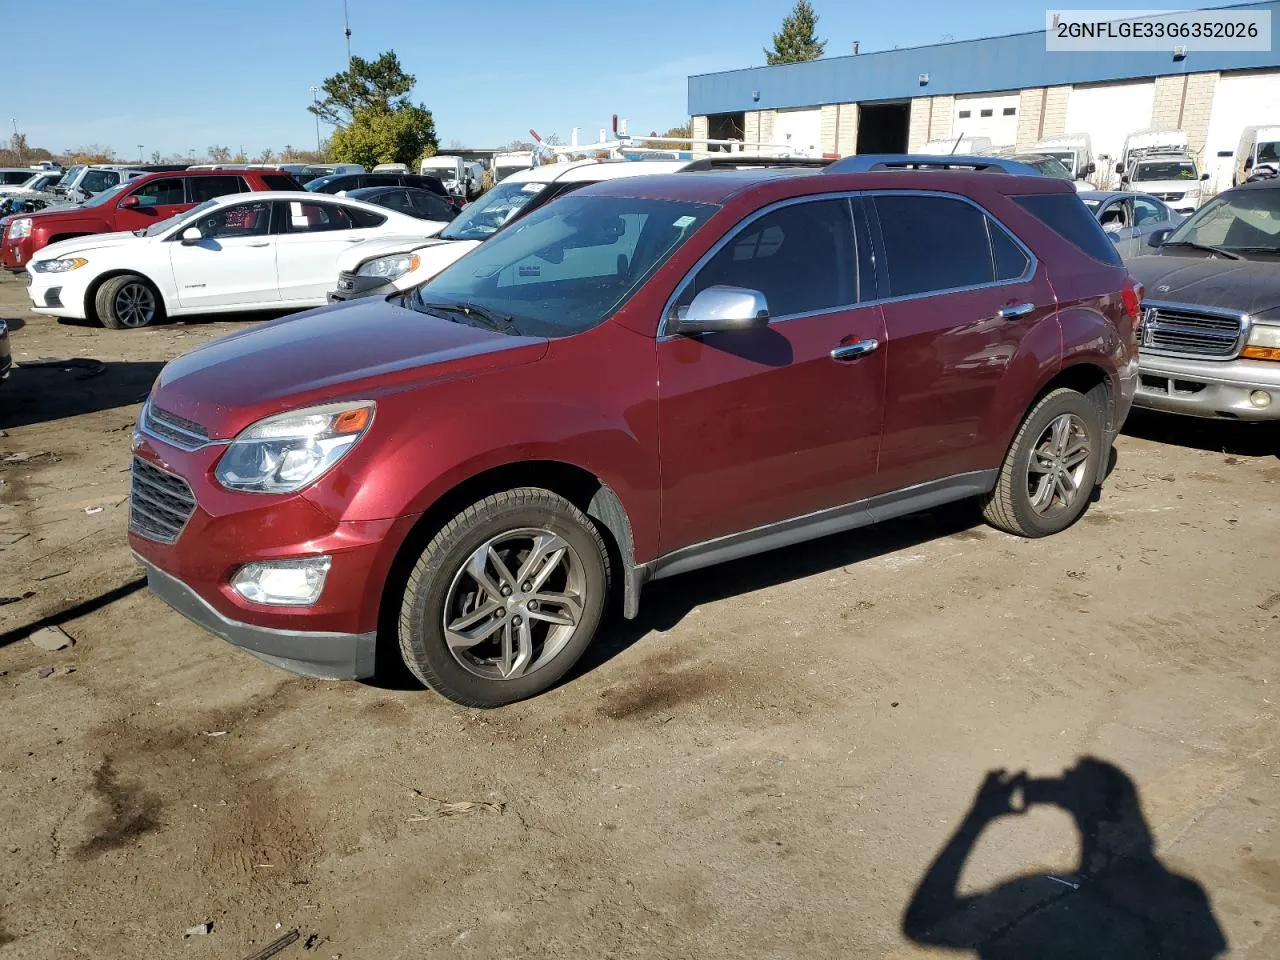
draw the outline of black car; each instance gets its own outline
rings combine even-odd
[[[384,186],[380,187],[368,187],[346,192],[348,197],[379,205],[421,219],[442,222],[452,221],[458,214],[459,209],[446,199],[431,191],[413,187]]]
[[[449,196],[439,177],[390,172],[376,172],[378,173],[332,174],[311,180],[305,184],[305,190],[323,193],[334,194],[367,188],[388,186],[411,187],[428,190],[440,196]]]

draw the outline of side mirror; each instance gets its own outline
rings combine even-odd
[[[1167,228],[1163,228],[1155,231],[1148,235],[1146,243],[1149,248],[1157,248],[1161,246],[1173,230]]]
[[[1088,162],[1082,170],[1082,176],[1089,176],[1096,172],[1096,165],[1092,162]]]
[[[197,244],[201,242],[204,238],[199,228],[193,226],[185,229],[180,236],[180,242],[185,246]]]
[[[767,326],[769,319],[768,305],[764,294],[756,290],[731,286],[714,286],[700,292],[678,317],[676,332],[690,336],[702,333],[739,331]]]
[[[1199,179],[1202,181],[1208,181],[1210,178],[1210,174],[1207,172],[1202,173]]]
[[[1253,158],[1250,156],[1245,159],[1243,166],[1245,170],[1251,169],[1253,165]]]
[[[1123,174],[1125,169],[1123,163],[1117,163],[1115,167],[1115,174]]]
[[[123,209],[135,209],[141,206],[141,202],[139,197],[135,195],[130,195],[123,198],[119,203],[119,207]]]

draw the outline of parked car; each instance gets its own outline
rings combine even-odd
[[[288,310],[323,304],[338,252],[347,245],[383,233],[428,232],[444,227],[360,201],[296,191],[222,195],[139,231],[90,236],[53,244],[40,251],[28,265],[29,292],[35,312],[64,317],[94,319],[111,328],[147,326],[169,316],[255,310]]]
[[[0,317],[0,381],[6,380],[9,376],[12,364],[11,350],[7,322]]]
[[[1210,179],[1208,173],[1201,173],[1194,158],[1188,155],[1176,154],[1155,154],[1134,161],[1121,178],[1122,189],[1139,190],[1154,196],[1167,203],[1175,212],[1188,215],[1195,212],[1202,202],[1202,183]]]
[[[315,178],[305,185],[305,189],[320,193],[337,194],[370,187],[389,186],[411,187],[428,190],[441,196],[449,195],[442,182],[438,177],[406,173],[340,173]]]
[[[1031,151],[1036,154],[1051,156],[1069,170],[1073,179],[1077,181],[1086,181],[1096,173],[1097,168],[1092,153],[1091,138],[1088,133],[1078,133],[1046,138],[1034,144]],[[1084,189],[1094,189],[1092,184]]]
[[[1140,193],[1112,191],[1085,191],[1078,195],[1115,244],[1122,257],[1126,259],[1148,252],[1147,237],[1159,230],[1171,230],[1185,219],[1155,197]]]
[[[1280,420],[1280,179],[1246,184],[1221,193],[1173,231],[1158,231],[1151,236],[1152,254],[1128,261],[1129,270],[1146,286],[1141,332],[1140,383],[1135,403],[1146,408],[1201,417],[1251,421]]]
[[[290,175],[273,171],[253,171],[248,169],[148,174],[105,191],[77,207],[41,213],[12,221],[0,240],[0,265],[9,270],[21,272],[37,252],[47,245],[87,235],[142,230],[211,198],[224,195],[256,191],[301,189]]]
[[[1252,178],[1262,178],[1280,175],[1280,126],[1272,125],[1263,126],[1251,125],[1243,129],[1234,157],[1232,185],[1239,185]]]
[[[629,176],[751,168],[819,168],[830,162],[805,158],[759,158],[725,155],[694,160],[588,160],[540,166],[515,172],[466,207],[458,218],[433,238],[391,237],[369,241],[349,248],[339,257],[337,284],[329,296],[331,303],[366,296],[388,296],[411,289],[425,282],[499,230],[551,200],[592,183]]]
[[[851,157],[822,172],[760,171],[625,178],[591,185],[536,210],[397,303],[365,298],[203,345],[164,367],[142,412],[135,440],[129,539],[154,592],[196,623],[277,665],[318,677],[357,678],[373,674],[379,624],[399,623],[385,638],[422,682],[459,703],[491,707],[542,692],[564,676],[595,636],[612,590],[633,617],[645,582],[972,496],[995,526],[1031,538],[1062,531],[1085,511],[1133,397],[1139,293],[1109,241],[1067,184],[1048,178],[961,172],[865,172],[875,157]]]
[[[91,197],[118,185],[143,175],[145,171],[111,166],[76,165],[67,169],[57,183],[49,189],[53,192],[59,194],[74,203],[82,203]]]
[[[459,212],[458,208],[443,197],[431,191],[413,187],[399,187],[389,186],[364,188],[346,192],[346,196],[391,209],[421,219],[446,223],[456,218]]]
[[[1047,154],[1036,153],[1024,154],[1012,153],[1011,158],[1032,167],[1039,175],[1054,177],[1072,183],[1077,191],[1081,192],[1093,189],[1093,185],[1085,180],[1075,178],[1070,170],[1054,157]]]
[[[16,187],[22,184],[32,176],[34,172],[31,168],[23,167],[0,167],[0,188],[7,187]]]
[[[62,173],[56,170],[27,170],[28,176],[17,182],[10,180],[0,186],[0,197],[37,194],[47,192],[61,179]]]

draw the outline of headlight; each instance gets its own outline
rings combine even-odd
[[[370,260],[358,267],[357,276],[376,277],[387,279],[396,279],[418,268],[421,259],[415,254],[403,254]]]
[[[30,235],[32,222],[31,218],[27,217],[25,218],[19,218],[11,222],[10,227],[9,234],[11,238],[16,239]]]
[[[65,273],[79,268],[85,265],[88,261],[82,258],[67,258],[54,260],[38,261],[31,266],[36,273]]]
[[[267,493],[289,493],[297,491],[318,479],[338,462],[363,436],[372,422],[376,406],[373,401],[354,401],[312,407],[270,417],[253,424],[235,438],[217,464],[214,475],[222,486],[231,490]]]
[[[1280,361],[1280,326],[1261,324],[1255,324],[1250,333],[1246,346],[1240,355],[1245,358]]]

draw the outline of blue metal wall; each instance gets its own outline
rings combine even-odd
[[[999,37],[825,59],[806,63],[754,68],[693,76],[688,81],[689,115],[698,115],[840,103],[906,99],[911,97],[1018,90],[1022,88],[1152,77],[1179,73],[1280,67],[1280,52],[1191,52],[1182,61],[1174,61],[1172,52],[1124,53],[1105,52],[1047,53],[1043,31]],[[1246,6],[1272,10],[1273,30],[1280,31],[1280,0]],[[919,74],[929,74],[928,85],[920,85]]]

